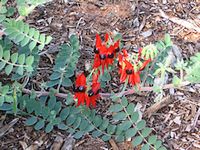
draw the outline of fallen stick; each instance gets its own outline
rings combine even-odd
[[[169,96],[166,97],[162,99],[162,100],[157,102],[150,107],[145,111],[144,116],[146,116],[147,114],[148,118],[152,115],[152,114],[156,112],[162,108],[168,105],[173,101],[171,97]]]
[[[199,33],[200,33],[200,27],[199,27],[194,23],[189,22],[185,20],[175,17],[171,17],[166,14],[165,12],[160,9],[159,12],[160,12],[160,16],[173,22],[184,27],[188,29],[192,29]]]

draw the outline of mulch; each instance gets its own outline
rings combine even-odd
[[[55,0],[49,4],[37,8],[30,16],[26,18],[26,22],[40,30],[43,33],[49,34],[53,37],[53,41],[45,49],[42,56],[40,67],[49,70],[52,66],[55,55],[59,50],[59,45],[68,41],[70,35],[75,33],[79,36],[81,47],[81,57],[78,69],[80,70],[85,68],[85,65],[91,65],[93,57],[93,51],[95,36],[96,33],[117,32],[121,33],[123,38],[124,47],[130,51],[134,51],[138,48],[155,41],[162,39],[165,33],[169,33],[177,50],[181,55],[182,58],[187,59],[191,56],[200,51],[200,33],[194,29],[189,29],[168,19],[162,17],[159,10],[161,10],[167,14],[169,18],[174,17],[190,22],[200,27],[200,1],[196,0],[192,1],[188,0],[151,0],[130,1],[126,0],[122,1],[115,1],[103,0],[105,1],[90,0],[86,1],[82,0],[77,1],[59,0]],[[154,129],[158,137],[162,139],[169,149],[174,150],[200,150],[200,94],[200,84],[194,85],[190,85],[174,91],[166,90],[165,96],[171,94],[173,98],[171,103],[149,117],[143,116],[147,119],[148,125]],[[23,125],[24,118],[20,117],[16,124],[8,126],[15,117],[8,115],[5,118],[3,112],[1,112],[0,129],[9,127],[5,134],[1,137],[0,150],[15,149],[24,149],[27,147],[32,150],[37,149],[64,149],[64,143],[66,147],[66,141],[70,141],[69,145],[73,145],[75,150],[98,150],[115,149],[123,150],[134,149],[130,146],[130,142],[116,143],[106,143],[99,139],[94,139],[87,134],[83,139],[76,141],[66,133],[56,130],[49,134],[39,131],[34,131],[34,129]],[[132,95],[128,97],[129,101],[134,101],[143,112],[154,103],[154,95],[145,92],[144,96]],[[34,80],[33,84],[40,83],[50,75],[48,71],[38,72],[38,76]],[[102,113],[106,113],[106,108],[110,107],[107,100],[102,100],[99,104],[97,109],[100,110],[104,106]]]

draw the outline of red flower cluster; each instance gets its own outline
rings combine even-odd
[[[123,52],[119,54],[118,58],[118,62],[120,78],[120,83],[125,82],[126,79],[128,79],[129,84],[133,85],[134,86],[139,84],[140,82],[140,71],[142,71],[151,60],[149,59],[144,61],[140,67],[138,69],[138,63],[141,59],[141,55],[142,49],[139,49],[138,58],[138,60],[134,63],[136,64],[132,64],[129,60],[128,54],[126,50],[125,49],[121,51]]]
[[[99,99],[100,84],[98,80],[100,73],[99,67],[101,66],[102,68],[102,73],[104,73],[104,67],[108,68],[108,65],[112,65],[116,56],[116,53],[119,52],[119,39],[117,42],[113,43],[111,38],[107,32],[105,35],[105,41],[102,42],[101,38],[97,33],[96,36],[96,46],[94,50],[95,55],[94,60],[93,69],[99,73],[93,74],[92,84],[90,89],[87,88],[85,75],[83,73],[78,75],[76,79],[76,84],[74,89],[75,93],[75,98],[79,100],[78,101],[77,106],[87,104],[85,105],[89,107],[91,105],[96,108],[96,99]],[[141,58],[142,53],[142,49],[140,48],[136,59],[133,60],[129,58],[127,51],[124,49],[118,56],[118,62],[120,78],[120,82],[125,82],[126,78],[128,81],[128,83],[134,86],[138,86],[140,82],[140,73],[146,66],[151,60],[151,59],[146,60],[145,58]]]
[[[104,71],[105,65],[108,69],[108,65],[112,65],[117,52],[119,52],[119,42],[120,42],[119,40],[116,42],[112,44],[109,43],[111,38],[110,37],[108,33],[106,33],[105,36],[105,40],[103,43],[99,35],[97,33],[96,36],[96,43],[94,51],[95,55],[94,60],[93,69],[96,69],[100,67],[101,65],[102,67],[102,71],[104,74]]]
[[[86,78],[84,74],[82,73],[77,76],[75,84],[76,84],[74,90],[75,94],[74,98],[78,100],[77,106],[81,105],[79,104],[84,105],[86,102],[86,106],[90,107],[88,106],[93,105],[91,106],[96,107],[96,99],[99,98],[100,84],[98,81],[98,77],[99,75],[94,73],[91,87],[92,88],[88,90],[86,84]]]

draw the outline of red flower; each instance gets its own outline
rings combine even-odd
[[[125,82],[126,79],[128,79],[129,84],[134,85],[132,86],[137,85],[140,83],[140,73],[139,71],[135,72],[134,68],[132,64],[132,63],[127,60],[128,58],[128,54],[126,50],[125,49],[121,51],[124,53],[120,53],[118,57],[118,61],[120,78],[120,82]]]
[[[74,97],[79,100],[78,101],[77,106],[82,105],[84,105],[86,101],[86,105],[88,108],[91,104],[94,107],[96,107],[96,98],[97,100],[100,96],[99,95],[100,87],[100,83],[98,81],[99,73],[93,75],[92,85],[90,90],[87,91],[86,84],[86,78],[84,74],[83,73],[77,76],[75,84],[76,84],[74,91],[75,91],[75,95]]]
[[[94,59],[93,69],[97,69],[98,67],[102,66],[102,71],[104,74],[104,70],[105,66],[108,67],[108,65],[112,65],[114,60],[115,55],[116,57],[116,52],[119,51],[119,41],[115,42],[112,46],[111,44],[108,48],[107,45],[108,43],[110,38],[108,33],[106,33],[105,36],[105,40],[106,41],[102,42],[100,37],[97,33],[96,36],[96,43],[94,51],[95,54]]]
[[[100,96],[99,95],[100,87],[100,83],[98,81],[98,75],[94,75],[93,78],[92,84],[92,88],[87,92],[86,104],[89,108],[90,104],[94,107],[96,107],[96,101]]]
[[[86,90],[86,78],[84,74],[83,73],[79,75],[78,75],[76,79],[74,91],[75,91],[75,96],[73,96],[77,99],[78,99],[77,107],[78,106],[81,104],[84,105],[85,100],[86,96],[85,92]]]

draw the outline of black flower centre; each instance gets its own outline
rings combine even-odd
[[[94,52],[95,54],[99,54],[99,50],[96,48],[94,48]]]
[[[76,89],[78,89],[78,92],[84,92],[85,91],[85,87],[84,86],[80,86]]]
[[[108,58],[112,59],[113,57],[114,59],[114,53],[110,53],[112,54],[108,54]]]
[[[105,60],[106,59],[106,55],[104,54],[100,54],[99,56],[101,60]]]
[[[119,46],[118,48],[115,49],[115,52],[119,52],[120,50]]]
[[[91,97],[94,95],[94,92],[91,90],[88,91],[88,96]]]
[[[127,69],[126,72],[128,75],[132,74],[134,72],[130,69]]]

